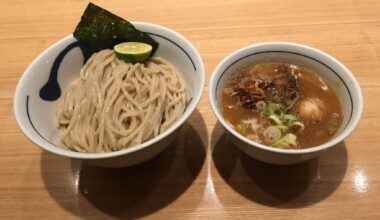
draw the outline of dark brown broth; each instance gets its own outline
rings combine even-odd
[[[342,108],[338,98],[331,86],[327,83],[316,73],[310,70],[300,66],[296,66],[295,72],[298,79],[299,97],[298,101],[293,106],[290,110],[291,113],[299,117],[305,123],[305,130],[303,131],[297,130],[291,131],[296,135],[299,146],[296,148],[307,148],[319,145],[325,143],[335,135],[338,129],[332,131],[328,125],[334,116],[338,116],[338,120],[342,122]],[[224,118],[231,124],[236,127],[239,124],[244,120],[260,117],[259,113],[253,111],[238,104],[238,101],[236,97],[232,97],[222,92],[220,97],[221,111]],[[323,117],[318,122],[312,121],[304,120],[298,109],[301,101],[310,97],[319,99],[324,105]],[[263,71],[267,71],[274,72],[274,69],[281,65],[278,63],[262,63],[255,67]],[[237,71],[244,71],[253,66],[248,66]],[[268,145],[265,141],[261,140],[261,143]]]

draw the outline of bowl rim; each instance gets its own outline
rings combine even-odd
[[[258,148],[262,150],[280,154],[289,154],[293,155],[306,154],[325,150],[339,143],[352,133],[358,124],[362,115],[363,109],[363,98],[361,89],[358,82],[350,70],[343,64],[335,58],[323,51],[306,45],[290,42],[285,42],[276,41],[272,42],[266,42],[251,44],[234,51],[222,59],[218,64],[213,71],[209,81],[209,101],[215,116],[222,125],[228,132],[236,137],[250,146]],[[221,77],[224,70],[222,67],[226,63],[231,64],[243,57],[245,57],[240,55],[248,51],[253,52],[263,47],[282,47],[281,50],[285,51],[290,49],[284,49],[284,47],[297,49],[305,51],[316,56],[320,56],[325,58],[332,62],[342,70],[341,72],[347,76],[352,85],[350,92],[355,93],[358,98],[358,102],[355,103],[356,111],[352,111],[352,116],[350,121],[337,137],[335,137],[327,142],[313,147],[302,149],[281,149],[268,146],[258,143],[247,138],[228,125],[219,110],[217,100],[218,94],[215,94],[217,83]]]
[[[203,60],[199,52],[196,48],[187,38],[175,31],[169,28],[156,24],[145,22],[139,22],[135,21],[131,22],[133,25],[147,27],[153,30],[159,30],[164,31],[173,36],[181,41],[194,52],[194,59],[199,62],[200,80],[199,78],[200,89],[199,93],[192,97],[192,102],[188,105],[184,114],[171,126],[163,133],[151,139],[140,144],[128,148],[113,152],[95,153],[91,153],[77,152],[63,149],[41,141],[37,138],[35,138],[36,134],[32,134],[21,121],[22,116],[18,114],[17,103],[21,101],[21,91],[22,83],[25,82],[25,79],[29,74],[32,68],[36,65],[36,61],[48,53],[52,49],[73,38],[72,34],[66,36],[51,45],[37,56],[28,66],[20,78],[17,85],[13,99],[13,108],[15,117],[18,125],[27,138],[40,148],[59,155],[77,159],[103,159],[116,157],[136,152],[149,147],[162,140],[171,134],[184,124],[196,108],[202,97],[204,91],[206,74]],[[151,33],[155,33],[154,31],[150,31]]]

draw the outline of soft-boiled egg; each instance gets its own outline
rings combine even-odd
[[[299,112],[304,120],[306,121],[313,122],[313,123],[321,121],[325,112],[325,108],[324,104],[320,99],[311,97],[310,98],[306,98],[300,101],[300,103],[298,107],[299,108]]]

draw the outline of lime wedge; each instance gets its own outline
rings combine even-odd
[[[142,62],[148,59],[152,51],[152,47],[151,45],[139,42],[126,42],[124,43],[118,44],[114,46],[114,50],[116,55],[119,59],[123,60],[126,62],[130,62],[134,63],[138,62]]]

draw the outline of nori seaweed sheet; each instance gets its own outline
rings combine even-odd
[[[113,49],[114,45],[125,42],[142,42],[151,45],[153,49],[152,49],[151,57],[158,47],[158,43],[150,36],[148,34],[138,30],[129,22],[120,17],[115,15],[108,11],[90,2],[84,12],[79,23],[72,35],[85,45],[96,52],[105,49]]]

